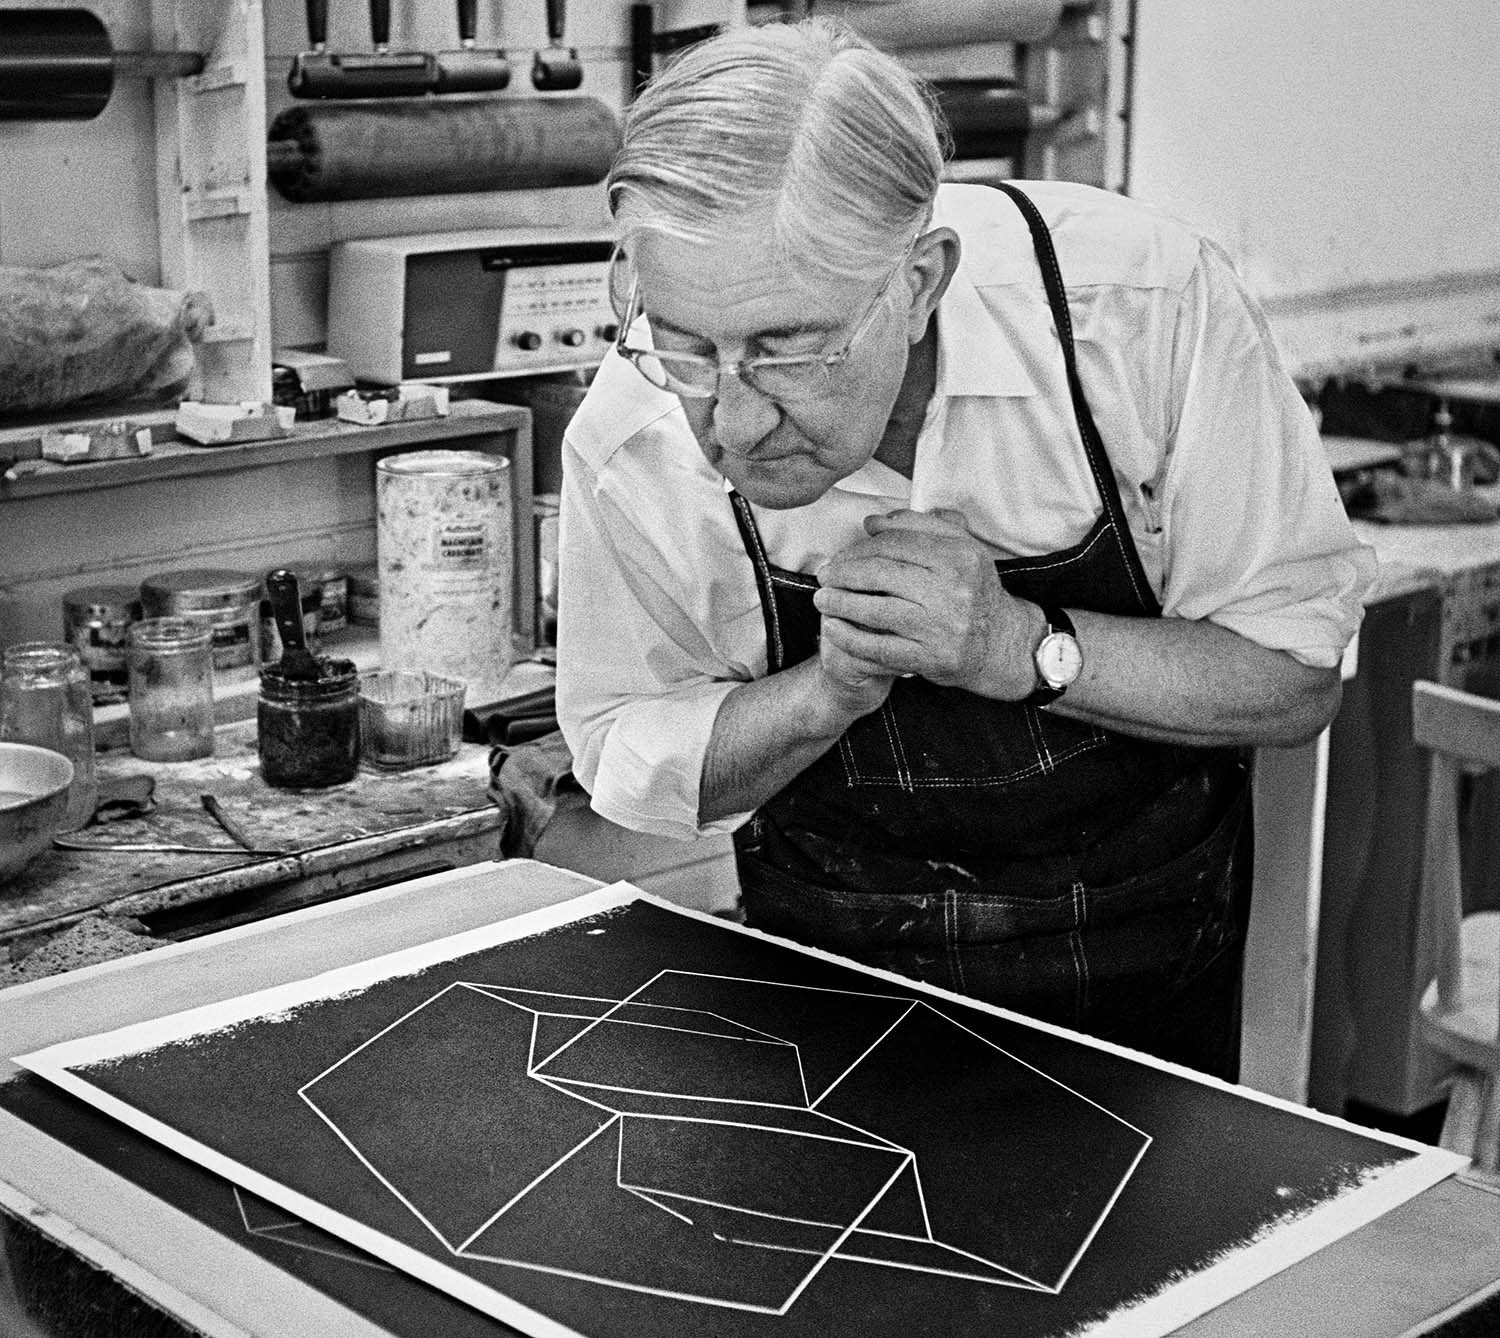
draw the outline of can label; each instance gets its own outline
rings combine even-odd
[[[486,571],[490,563],[489,526],[484,523],[466,523],[451,521],[435,527],[429,568],[437,572]]]

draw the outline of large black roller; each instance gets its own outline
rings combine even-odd
[[[351,200],[587,185],[604,179],[619,144],[619,125],[613,112],[600,100],[582,97],[444,97],[306,103],[289,107],[275,118],[269,130],[268,171],[272,184],[286,199],[296,202]]]
[[[0,121],[89,120],[100,114],[109,102],[118,73],[148,78],[185,76],[202,72],[204,61],[199,53],[115,51],[104,23],[89,10],[46,8],[24,9],[0,8]]]

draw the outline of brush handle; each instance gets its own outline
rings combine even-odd
[[[477,0],[458,0],[457,5],[458,27],[461,47],[471,47],[475,44],[477,29]]]
[[[566,17],[565,0],[547,0],[546,7],[548,37],[553,46],[562,46],[565,29]]]
[[[299,587],[296,575],[286,569],[278,569],[268,574],[265,583],[272,612],[284,649],[290,651],[306,651]]]

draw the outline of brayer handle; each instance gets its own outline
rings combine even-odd
[[[391,7],[390,0],[370,0],[370,20],[372,44],[376,52],[384,52],[389,48],[391,20]]]
[[[562,46],[564,37],[566,20],[565,0],[546,0],[547,30],[550,43],[555,46]]]
[[[328,14],[328,0],[306,0],[306,17],[310,47],[314,52],[323,53],[327,46]]]
[[[477,24],[477,0],[457,0],[457,19],[461,47],[471,48],[476,44]]]

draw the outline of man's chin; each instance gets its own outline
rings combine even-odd
[[[812,504],[824,495],[835,481],[822,469],[811,467],[804,456],[794,455],[756,465],[740,462],[732,469],[722,472],[736,490],[754,505],[769,509],[791,509]]]

